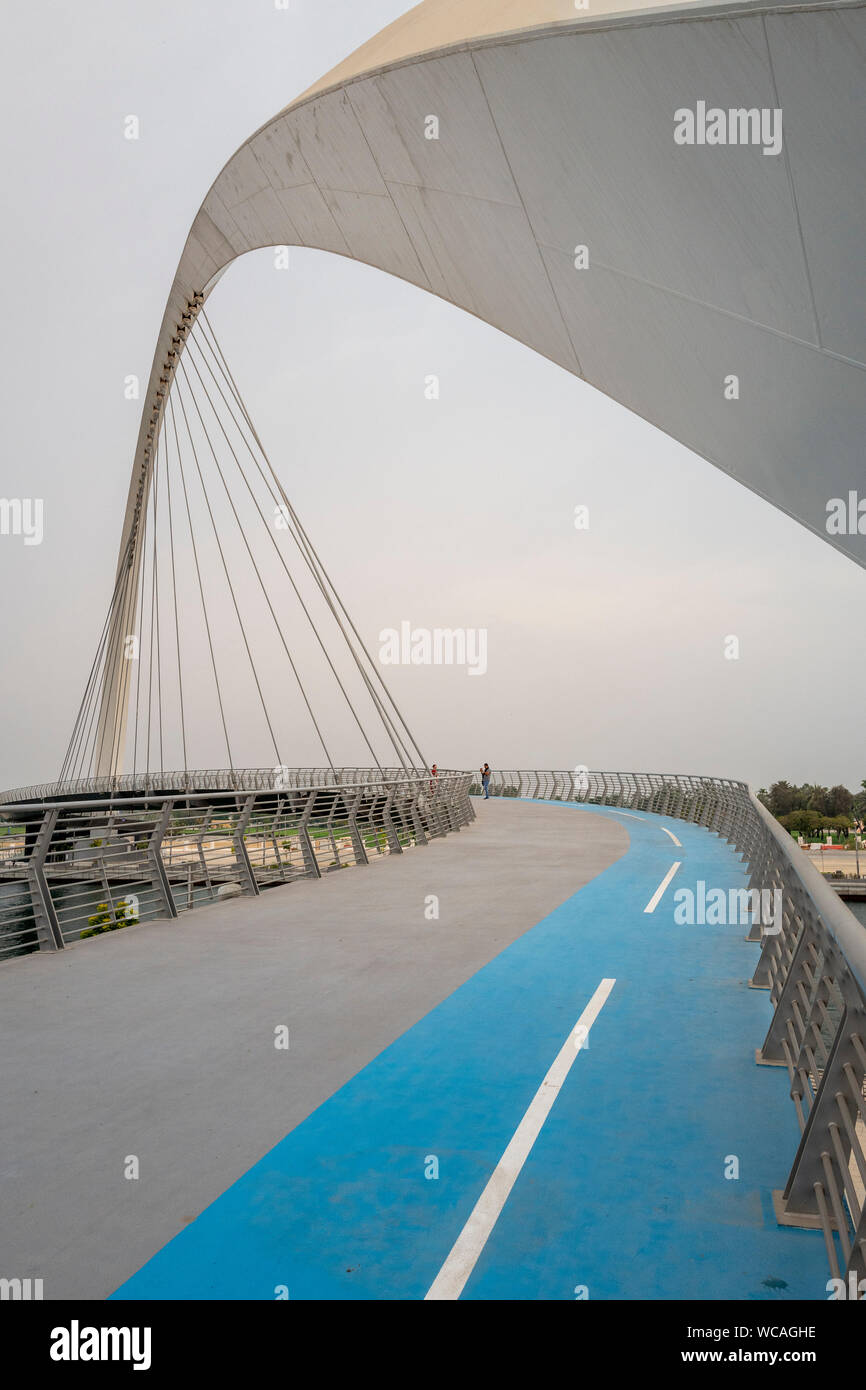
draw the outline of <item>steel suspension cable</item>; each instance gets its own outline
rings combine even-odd
[[[372,684],[349,638],[339,614],[335,608],[322,577],[312,560],[292,526],[286,526],[334,619],[400,762],[406,772],[410,771],[412,760],[404,740],[387,709]],[[262,480],[287,522],[292,521],[296,528],[303,529],[268,459],[242,398],[211,328],[214,344],[210,342],[202,330],[202,336],[215,359],[267,464],[276,484],[277,492],[264,473],[254,451],[235,417],[235,423]],[[375,671],[372,661],[332,583],[335,596],[352,627],[360,646]],[[384,683],[378,676],[410,740],[415,742]],[[416,751],[423,762],[423,755],[415,744]],[[281,495],[285,505],[278,504]],[[196,341],[197,348],[201,352],[201,345]],[[212,376],[214,372],[207,363]]]
[[[133,567],[131,562],[125,573],[120,606],[115,616],[107,649],[103,673],[101,699],[95,703],[91,712],[90,722],[93,729],[90,756],[87,766],[88,776],[94,772],[94,758],[98,764],[102,759],[108,728],[108,720],[102,721],[102,703],[106,695],[111,698],[114,690],[115,723],[122,681],[114,677],[129,602],[129,596],[133,580]],[[88,743],[92,736],[88,733]],[[115,730],[113,725],[112,736]]]
[[[160,732],[160,770],[163,771],[162,748],[161,684],[159,613],[158,569],[157,547],[158,517],[159,453],[157,448],[154,455],[152,490],[153,508],[153,526],[151,572],[151,595],[148,696],[146,773],[150,775],[151,735],[151,727],[153,696],[153,678],[154,650],[156,655],[157,697],[157,710]]]
[[[324,655],[330,669],[377,767],[382,771],[380,762],[363,726],[362,722],[336,669],[319,630],[297,586],[283,554],[269,525],[244,469],[223,425],[206,385],[203,381],[195,361],[191,355],[190,360],[238,469],[290,584]],[[202,359],[212,378],[233,422],[249,448],[239,423],[217,381],[209,364],[202,354]],[[196,342],[195,347],[201,352],[201,346]]]
[[[139,578],[139,611],[136,632],[137,649],[136,654],[136,673],[135,712],[132,765],[133,781],[138,770],[137,762],[138,754],[138,739],[141,698],[142,646],[143,639],[144,603],[145,587],[142,574]],[[147,525],[148,509],[146,509],[142,518],[141,545],[144,557],[147,537]]]
[[[199,562],[182,454],[180,446],[173,400],[170,395],[168,402],[183,493],[196,573],[218,702],[230,769],[234,771],[234,765],[216,661],[210,624]],[[188,423],[184,412],[184,421],[189,432]]]
[[[207,432],[198,403],[184,368],[184,378],[190,391],[218,473],[260,586],[293,673],[331,770],[335,773],[335,767],[329,751],[278,620],[268,593],[239,517],[211,440]],[[194,362],[190,359],[195,369],[204,393],[227,442],[227,436],[213,404],[201,379]]]
[[[351,699],[342,682],[314,620],[300,593],[270,526],[222,422],[215,404],[199,371],[194,358],[190,357],[190,361],[242,479],[246,486],[255,507],[300,605],[321,648],[330,669],[377,767],[382,771],[381,765]],[[334,765],[321,734],[310,703],[273,609],[244,533],[244,540],[278,630],[289,661],[331,767],[335,771]],[[240,522],[222,471],[214,459],[236,519]],[[229,412],[229,407],[221,390],[221,397]]]
[[[406,722],[360,636],[351,617],[312,544],[275,471],[266,452],[207,316],[203,309],[202,318],[213,342],[209,340],[203,328],[201,332],[211,351],[219,361],[224,375],[241,410],[287,510],[306,546],[306,551],[297,536],[291,532],[335,619],[384,722],[386,714],[348,637],[323,582],[323,577],[340,607],[361,649],[422,763],[426,767],[426,761]],[[261,475],[270,488],[251,449],[251,454]]]
[[[334,778],[338,773],[239,513],[210,428],[214,420],[345,703],[380,774],[384,771],[357,709],[289,564],[229,430],[235,430],[267,495],[275,503],[300,557],[340,634],[403,771],[411,773],[416,755],[422,767],[427,762],[289,499],[266,452],[205,311],[187,340],[196,349],[180,362],[154,449],[150,494],[137,520],[140,524],[129,539],[61,769],[61,779],[105,766],[109,746],[111,774],[120,764],[133,679],[129,660],[137,659],[134,693],[133,780],[137,772],[140,736],[144,741],[146,772],[150,774],[156,732],[160,772],[165,772],[165,699],[162,655],[163,597],[166,543],[170,587],[184,772],[188,770],[188,744],[168,423],[170,419],[198,588],[229,764],[235,770],[223,695],[196,538],[174,397],[182,418],[217,549],[270,739],[278,762],[283,761],[241,611],[236,585],[220,533],[189,413],[194,412],[303,701]],[[149,616],[145,635],[148,559],[150,571]],[[146,711],[142,689],[147,642]],[[165,477],[165,503],[160,500],[160,473]],[[132,635],[137,647],[127,646]]]
[[[124,597],[123,610],[118,634],[123,642],[125,665],[120,669],[124,673],[117,680],[117,699],[113,721],[111,765],[112,770],[118,766],[123,750],[122,745],[125,732],[125,720],[120,718],[119,711],[126,708],[131,680],[131,668],[130,663],[134,658],[137,662],[137,652],[133,655],[126,645],[130,638],[135,639],[134,627],[133,623],[138,576],[134,563],[134,547],[130,553],[129,580]],[[145,512],[142,545],[146,534],[146,514]]]
[[[397,716],[422,765],[426,767],[426,760],[364,644],[334,585],[324,568],[280,482],[264,448],[206,314],[202,311],[202,318],[210,336],[202,329],[201,334],[220,370],[264,459],[273,481],[268,481],[243,431],[239,430],[250,455],[272,498],[277,502],[280,496],[307,549],[294,533],[290,532],[341,632],[357,668],[401,762],[407,772],[412,761],[405,743],[374,688],[349,638],[339,614],[334,607],[327,585],[340,607],[361,649]],[[399,743],[409,761],[408,766],[395,740]],[[201,346],[196,339],[196,346],[201,354]]]
[[[165,451],[165,471],[171,567],[172,594],[175,628],[180,714],[184,772],[188,771],[188,765],[182,673],[178,609],[173,520],[171,488],[170,461],[166,431]]]
[[[95,729],[88,770],[89,775],[94,771],[94,757],[98,766],[103,760],[110,719],[111,723],[111,763],[112,773],[116,763],[116,749],[121,737],[122,727],[120,712],[126,698],[129,676],[129,666],[119,666],[121,648],[128,634],[137,580],[137,571],[134,563],[135,545],[131,537],[121,603],[114,617],[114,622],[103,671],[100,707],[100,717]],[[105,705],[106,697],[112,701],[112,709],[106,708],[106,719],[102,720],[102,709]],[[98,734],[99,738],[98,747],[96,740]]]
[[[94,685],[99,683],[98,673],[100,669],[100,662],[118,595],[125,577],[128,560],[128,549],[127,555],[118,570],[113,591],[100,637],[73,727],[71,736],[60,772],[59,780],[63,781],[67,771],[75,766],[78,745],[86,718],[84,711],[90,709],[90,699]]]
[[[220,538],[192,435],[182,393],[179,389],[178,394],[178,402],[182,411],[205,501],[239,626],[258,693],[264,716],[276,755],[278,765],[284,765],[271,723],[256,667],[250,649]],[[180,362],[180,370],[188,390],[191,390],[183,362]],[[205,430],[206,437],[210,446],[210,440]]]

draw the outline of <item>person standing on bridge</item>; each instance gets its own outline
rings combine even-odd
[[[481,769],[480,768],[482,785],[484,792],[484,799],[489,799],[489,786],[491,771],[488,763],[485,763]]]

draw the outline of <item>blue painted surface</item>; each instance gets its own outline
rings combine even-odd
[[[673,893],[702,879],[711,887],[745,887],[745,872],[731,847],[699,827],[648,815],[642,820],[621,818],[632,840],[628,854],[526,933],[375,1059],[255,1165],[112,1296],[123,1299],[273,1299],[280,1285],[295,1299],[421,1299],[426,1294],[544,1076],[603,976],[617,982],[544,1125],[462,1296],[481,1299],[570,1299],[585,1285],[591,1299],[826,1299],[827,1268],[821,1235],[778,1228],[771,1212],[770,1191],[783,1184],[799,1138],[785,1072],[753,1065],[771,1014],[767,995],[747,988],[757,951],[739,926],[677,926]],[[683,865],[652,916],[643,909],[675,859]],[[728,1155],[739,1158],[739,1180],[723,1177]],[[563,803],[579,837],[582,808]],[[439,1179],[424,1178],[430,1156],[438,1158]],[[659,827],[666,823],[684,844],[678,850]]]

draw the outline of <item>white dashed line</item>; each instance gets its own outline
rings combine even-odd
[[[682,847],[682,845],[678,838],[668,829],[663,826],[659,828],[661,828],[666,835],[673,841],[674,845],[678,847]]]
[[[677,861],[672,866],[646,906],[644,910],[645,914],[654,912],[666,889],[676,873],[681,866],[681,861]]]
[[[468,1219],[426,1296],[425,1301],[439,1301],[459,1299],[510,1193],[573,1064],[586,1042],[589,1031],[616,983],[615,979],[604,978],[601,982],[548,1071]]]

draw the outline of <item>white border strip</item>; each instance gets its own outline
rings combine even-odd
[[[580,1050],[587,1045],[589,1031],[616,983],[615,979],[604,978],[599,985],[547,1073],[424,1300],[426,1301],[458,1300],[565,1080]]]

